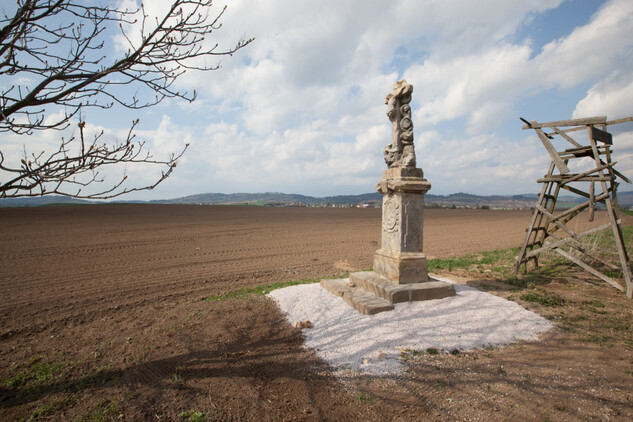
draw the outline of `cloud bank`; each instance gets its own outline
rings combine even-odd
[[[371,192],[383,169],[382,149],[390,140],[390,124],[385,114],[384,98],[396,80],[404,78],[414,86],[412,110],[418,160],[437,195],[463,191],[481,194],[511,194],[537,192],[536,178],[546,173],[549,158],[536,136],[522,129],[518,116],[543,121],[606,114],[611,119],[633,115],[633,77],[630,71],[633,60],[633,2],[626,0],[596,2],[549,0],[510,2],[505,0],[467,1],[460,0],[432,1],[291,1],[271,0],[264,2],[231,0],[220,27],[207,40],[230,48],[240,37],[256,37],[255,42],[231,57],[222,58],[220,71],[202,73],[190,72],[178,81],[182,89],[199,90],[199,99],[192,104],[168,102],[142,115],[139,135],[149,140],[156,155],[179,149],[186,141],[192,144],[173,176],[146,197],[164,198],[204,192],[245,192],[278,191],[316,195],[349,194]],[[633,178],[633,123],[615,130],[615,159],[621,172]],[[163,9],[169,0],[145,0],[148,11]],[[113,126],[106,113],[93,117],[98,125]],[[572,15],[573,26],[563,24]],[[541,24],[552,20],[562,25]],[[213,6],[219,11],[223,5],[219,2]],[[135,2],[124,0],[128,8]]]

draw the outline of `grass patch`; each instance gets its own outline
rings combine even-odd
[[[63,378],[67,375],[67,369],[74,363],[58,359],[48,360],[44,360],[44,357],[39,355],[33,357],[27,361],[15,365],[13,369],[20,369],[18,373],[11,377],[4,380],[3,383],[6,387],[14,388],[26,386],[31,390],[35,391],[47,384]]]
[[[475,266],[480,270],[486,270],[498,273],[503,273],[513,266],[506,264],[509,262],[514,262],[514,258],[519,252],[519,248],[509,248],[470,254],[452,258],[434,258],[427,261],[428,271],[433,272],[444,270],[451,271],[455,269],[470,269]]]
[[[76,420],[79,422],[92,422],[119,421],[119,412],[116,406],[116,404],[109,400],[105,400],[83,413],[81,417]]]
[[[373,404],[374,400],[372,396],[370,394],[361,392],[358,392],[357,395],[358,402],[361,404]]]
[[[177,373],[172,373],[170,376],[170,380],[169,380],[172,386],[177,389],[181,389],[184,388],[185,384],[185,379],[181,374]]]
[[[178,414],[178,416],[182,418],[184,420],[190,422],[203,422],[208,420],[207,416],[202,412],[201,411],[193,410],[189,410],[191,411],[184,412],[184,411]]]
[[[437,355],[440,353],[440,349],[434,348],[428,348],[425,350],[417,350],[409,348],[400,349],[400,356],[404,361],[412,360],[419,357],[426,355],[424,354],[433,355]]]
[[[613,340],[614,340],[613,336],[612,336],[606,334],[592,333],[588,333],[586,336],[587,341],[594,343],[600,346],[604,346],[613,347]]]
[[[39,406],[28,416],[27,422],[35,421],[40,420],[51,419],[57,412],[65,410],[71,408],[75,405],[76,401],[75,397],[72,395],[53,399],[45,404]]]
[[[401,358],[406,361],[414,359],[414,358],[422,356],[425,352],[409,348],[404,348],[406,349],[399,349]]]
[[[539,258],[539,267],[530,269],[526,274],[514,275],[515,259],[521,250],[515,247],[469,254],[451,258],[434,258],[427,261],[428,272],[437,272],[459,270],[471,272],[485,273],[487,277],[520,288],[531,288],[557,280],[564,282],[570,269],[577,266],[554,252],[543,252]],[[581,238],[584,248],[605,259],[619,265],[619,261],[612,231],[608,230]],[[629,245],[633,244],[633,225],[631,226],[621,227],[625,244]],[[601,271],[616,279],[623,275],[618,272],[609,272],[609,268],[602,268]],[[539,301],[536,297],[526,299],[530,301]],[[633,215],[633,211],[627,211],[626,214]],[[594,310],[598,309],[599,314],[599,307],[593,306]],[[589,264],[595,266],[596,261]]]
[[[345,274],[329,277],[282,282],[243,288],[229,293],[207,297],[202,299],[204,301],[216,301],[240,298],[253,295],[265,295],[274,290],[295,285],[310,284],[319,282],[323,279],[330,278],[336,279],[337,278],[345,278],[349,277],[349,273],[345,273]]]
[[[519,296],[520,299],[525,301],[539,304],[544,306],[553,307],[562,306],[565,304],[565,300],[561,297],[553,293],[547,294],[542,294],[535,292],[528,292]]]

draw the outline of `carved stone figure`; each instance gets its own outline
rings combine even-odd
[[[413,86],[402,80],[395,83],[393,91],[386,96],[385,102],[388,106],[387,115],[392,124],[392,136],[391,143],[385,147],[383,152],[385,161],[389,168],[400,167],[416,168],[416,160],[413,141],[413,124],[411,118],[411,109],[409,105],[412,97]]]
[[[373,271],[351,273],[347,284],[340,280],[322,280],[321,285],[332,293],[342,296],[345,301],[363,314],[372,314],[393,309],[393,304],[400,302],[439,299],[456,295],[455,289],[452,284],[430,278],[428,272],[426,256],[423,251],[423,229],[424,195],[432,186],[425,178],[421,168],[417,168],[413,142],[413,129],[410,104],[413,87],[404,80],[395,83],[393,91],[386,96],[387,115],[392,124],[392,142],[384,148],[384,157],[389,168],[382,172],[382,178],[375,188],[383,195],[381,248],[374,253]]]

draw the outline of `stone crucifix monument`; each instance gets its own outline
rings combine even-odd
[[[395,83],[393,91],[386,96],[387,114],[392,125],[391,143],[384,148],[384,158],[388,168],[384,171],[381,179],[375,188],[383,195],[382,208],[382,247],[374,253],[373,271],[352,273],[348,282],[337,280],[322,280],[321,285],[329,291],[342,297],[349,304],[363,314],[372,314],[393,309],[393,304],[402,302],[437,299],[456,295],[452,284],[435,280],[429,278],[425,254],[423,252],[423,227],[424,195],[431,187],[430,183],[424,178],[422,169],[416,167],[416,158],[414,149],[410,102],[412,97],[413,86],[402,80]]]

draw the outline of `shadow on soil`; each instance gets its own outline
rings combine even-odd
[[[479,351],[461,354],[457,356],[446,355],[432,356],[427,354],[409,364],[409,369],[403,376],[374,378],[366,377],[362,384],[372,395],[374,402],[389,402],[394,409],[402,409],[413,405],[412,396],[416,399],[416,404],[432,414],[458,416],[461,407],[461,416],[470,418],[483,415],[503,417],[507,420],[548,420],[549,415],[556,414],[575,420],[584,420],[588,417],[583,404],[591,403],[593,407],[598,403],[606,409],[631,408],[631,404],[599,393],[595,389],[604,389],[604,384],[609,382],[609,389],[627,391],[630,387],[630,380],[625,376],[608,380],[594,374],[586,362],[562,360],[561,356],[594,354],[597,347],[555,338],[546,340],[545,344],[521,344],[519,352],[495,350],[491,352]],[[391,381],[382,388],[372,385],[387,379]],[[542,353],[543,346],[547,347],[547,353]],[[553,393],[557,399],[552,402]]]
[[[135,356],[136,360],[125,364],[125,368],[113,369],[89,370],[90,374],[78,376],[72,373],[55,380],[37,383],[32,377],[10,388],[5,384],[0,387],[0,410],[35,402],[56,394],[75,394],[83,392],[98,395],[99,391],[113,388],[125,390],[142,390],[156,401],[175,391],[189,395],[198,395],[208,390],[210,384],[217,383],[216,389],[236,389],[235,383],[231,383],[231,379],[248,379],[248,383],[255,384],[270,383],[277,379],[305,380],[317,381],[326,377],[319,375],[327,370],[327,366],[312,353],[302,349],[303,339],[302,333],[285,322],[272,320],[266,327],[256,325],[230,333],[232,340],[226,342],[200,341],[202,350],[193,350],[161,359],[150,360],[152,354],[166,355],[174,351],[157,349],[151,351],[145,356]],[[239,398],[240,392],[235,390],[235,396]],[[211,343],[213,348],[203,348]]]

